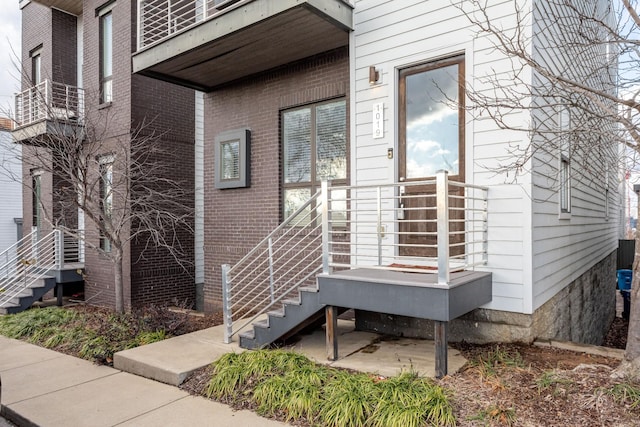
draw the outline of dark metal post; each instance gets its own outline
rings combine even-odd
[[[436,378],[441,378],[447,375],[448,369],[448,322],[444,321],[435,321],[434,324],[435,350],[435,370]]]

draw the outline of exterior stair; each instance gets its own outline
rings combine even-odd
[[[33,303],[37,301],[49,291],[56,287],[56,278],[53,276],[44,276],[35,280],[27,287],[12,299],[8,301],[0,307],[0,315],[7,314],[14,314],[30,308]],[[19,281],[23,279],[15,279]]]
[[[280,310],[268,312],[266,319],[253,323],[252,329],[239,334],[240,340],[239,344],[241,348],[250,349],[256,349],[265,347],[278,340],[286,338],[291,336],[303,329],[323,319],[325,313],[324,310],[325,305],[319,302],[319,296],[318,287],[298,287],[299,294],[297,299],[289,299],[283,300],[283,305]]]

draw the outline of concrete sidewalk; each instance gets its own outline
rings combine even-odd
[[[92,426],[155,426],[276,426],[284,424],[263,418],[250,411],[234,411],[227,406],[198,397],[191,396],[178,388],[49,350],[20,341],[0,336],[0,414],[20,426],[59,426],[69,427]]]
[[[174,386],[180,384],[190,372],[209,364],[225,353],[241,350],[236,343],[226,345],[222,342],[223,326],[218,326],[117,353],[114,358],[115,368],[97,365],[87,361],[16,340],[0,337],[0,414],[20,426],[56,426],[73,427],[92,426],[232,426],[236,427],[275,426],[284,424],[263,418],[250,411],[233,411],[228,406],[190,395]],[[404,339],[385,341],[377,334],[355,331],[352,321],[340,320],[338,324],[339,336],[339,359],[334,362],[327,362],[324,331],[318,330],[289,347],[320,363],[388,376],[410,369],[424,375],[434,375],[434,346],[432,341]],[[455,350],[449,349],[449,373],[456,371],[467,361]]]

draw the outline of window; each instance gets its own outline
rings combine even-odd
[[[99,160],[100,182],[100,198],[101,204],[103,225],[110,228],[110,221],[112,217],[113,209],[113,156],[105,156]],[[111,252],[111,241],[101,232],[100,239],[100,248],[106,252]]]
[[[569,218],[571,211],[571,182],[570,147],[570,111],[566,108],[560,112],[558,122],[559,120],[560,140],[559,149],[560,153],[559,158],[559,208],[560,218],[565,219]]]
[[[399,70],[399,167],[400,177],[409,180],[420,180],[435,176],[438,170],[447,170],[450,176],[460,180],[464,179],[464,57],[459,56]]]
[[[42,55],[41,57],[42,48],[40,47],[30,53],[31,57],[31,63],[32,67],[31,72],[32,85],[36,88],[31,93],[29,102],[29,106],[26,107],[26,111],[30,114],[29,121],[35,121],[41,119],[41,115],[46,109],[46,105],[44,105],[45,99],[45,87],[37,87],[42,81]]]
[[[609,221],[610,214],[609,209],[610,211],[609,196],[609,189],[610,179],[609,170],[605,171],[605,175],[604,202],[604,214],[605,220]],[[606,168],[608,168],[608,165],[605,165]]]
[[[113,97],[113,78],[112,74],[113,64],[113,42],[112,19],[112,13],[113,3],[109,7],[104,9],[99,12],[100,32],[99,46],[100,50],[100,103],[108,103],[112,101]]]
[[[344,99],[329,101],[282,112],[283,170],[283,208],[284,218],[288,217],[307,201],[319,188],[322,180],[330,180],[335,184],[346,184],[347,172],[346,119],[346,103]]]
[[[42,171],[37,170],[32,172],[31,176],[32,182],[32,227],[33,227],[39,230],[42,224],[42,209],[41,205],[42,183]]]
[[[215,187],[220,189],[250,187],[250,130],[246,129],[239,129],[220,133],[215,139]]]
[[[32,68],[32,84],[35,86],[42,82],[41,65],[42,61],[41,60],[41,51],[37,50],[31,54]]]

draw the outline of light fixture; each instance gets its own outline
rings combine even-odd
[[[370,66],[369,69],[369,84],[372,85],[378,82],[380,76],[378,70],[376,70],[375,66]]]

